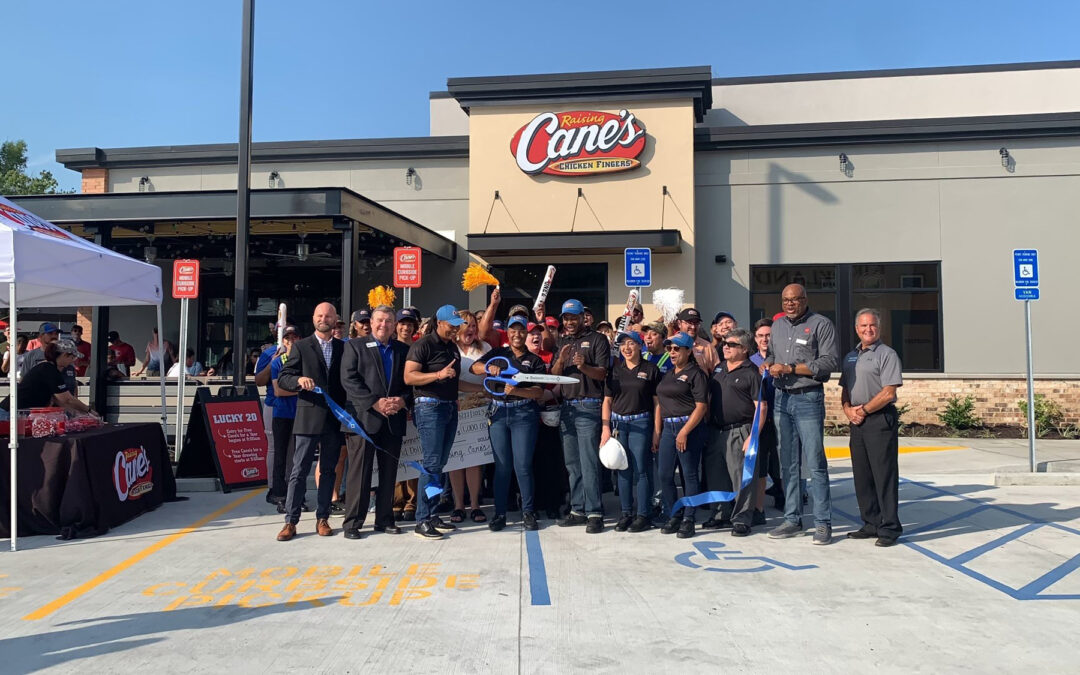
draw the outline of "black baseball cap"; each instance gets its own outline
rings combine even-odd
[[[691,307],[682,310],[677,316],[677,320],[688,321],[692,321],[701,322],[702,318],[700,312],[695,308]]]
[[[364,309],[360,309],[362,310],[357,310],[352,313],[351,318],[351,322],[370,322],[371,318],[371,311]]]
[[[396,320],[397,322],[406,321],[412,321],[419,325],[420,321],[420,317],[418,311],[413,308],[403,308],[397,312]]]
[[[736,321],[734,315],[728,312],[724,311],[719,311],[715,316],[713,320],[711,325],[715,325],[722,319],[726,317],[732,320],[732,321]]]

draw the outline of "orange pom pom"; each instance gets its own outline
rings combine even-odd
[[[385,305],[393,307],[396,299],[396,295],[393,288],[386,286],[378,286],[368,291],[368,301],[369,307],[373,309],[381,305]]]
[[[462,286],[463,289],[470,292],[483,285],[499,285],[500,281],[496,278],[481,265],[475,262],[470,264],[463,275]]]

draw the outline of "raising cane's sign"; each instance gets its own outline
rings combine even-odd
[[[546,112],[539,114],[515,133],[509,146],[519,168],[530,176],[541,173],[563,176],[572,176],[623,171],[639,167],[641,163],[637,158],[644,150],[646,143],[645,127],[630,111],[620,110],[618,114],[593,111]]]

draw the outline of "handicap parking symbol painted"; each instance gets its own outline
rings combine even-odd
[[[794,565],[763,556],[754,556],[744,555],[741,551],[729,549],[722,542],[702,541],[692,544],[695,550],[675,555],[675,562],[692,569],[701,569],[712,572],[733,573],[743,573],[762,572],[777,568],[797,571],[817,568],[817,565]],[[699,558],[703,564],[696,563],[694,558]],[[749,567],[747,563],[758,563]]]

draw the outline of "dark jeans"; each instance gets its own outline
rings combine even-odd
[[[652,449],[653,421],[651,417],[626,422],[612,420],[612,433],[626,449],[628,463],[628,468],[618,472],[618,487],[621,511],[625,515],[632,515],[648,516],[651,511],[651,496],[654,482]],[[633,509],[636,501],[636,511]]]
[[[601,402],[584,403],[564,402],[561,409],[560,426],[565,464],[569,476],[571,512],[582,515],[603,517],[601,485],[601,465],[599,457],[600,420]]]
[[[684,480],[685,496],[697,495],[700,491],[698,472],[704,447],[707,440],[707,424],[699,423],[688,435],[685,451],[679,452],[676,447],[676,437],[686,422],[673,423],[663,422],[658,455],[658,475],[657,479],[660,484],[665,518],[670,517],[671,511],[677,498],[677,492],[674,482],[675,467],[677,462]],[[695,507],[688,507],[681,510],[683,518],[692,519],[695,514]]]
[[[288,489],[288,477],[291,473],[295,448],[295,441],[292,433],[294,418],[287,418],[273,417],[272,422],[272,443],[269,449],[267,460],[269,478],[268,491],[273,497],[286,498]]]
[[[861,425],[850,425],[850,450],[855,491],[865,531],[875,531],[879,537],[896,538],[903,532],[898,516],[898,415],[894,406],[888,407],[868,415]]]
[[[828,469],[824,448],[824,392],[820,389],[799,395],[793,395],[778,389],[775,393],[776,409],[774,415],[779,437],[779,447],[782,475],[785,493],[785,521],[800,525],[802,521],[802,495],[804,487],[801,477],[801,465],[805,461],[810,473],[810,490],[815,526],[831,524],[831,505]]]
[[[534,497],[535,493],[532,469],[539,418],[537,405],[530,403],[515,407],[497,406],[490,418],[489,433],[494,459],[494,515],[506,515],[511,472],[515,472],[522,500],[522,512],[535,511]]]
[[[422,522],[436,515],[436,508],[440,500],[438,495],[431,499],[426,498],[426,486],[433,483],[441,486],[441,475],[447,461],[456,435],[458,420],[458,409],[456,401],[442,401],[438,402],[417,402],[413,412],[414,422],[420,439],[422,455],[422,466],[437,478],[422,473],[419,477],[417,492],[417,522]]]
[[[306,435],[294,434],[295,444],[294,460],[289,481],[286,504],[286,522],[297,524],[299,520],[306,491],[308,475],[318,448],[320,477],[317,500],[316,519],[328,519],[330,515],[330,507],[336,475],[335,471],[342,444],[342,433],[336,428],[317,435]]]

